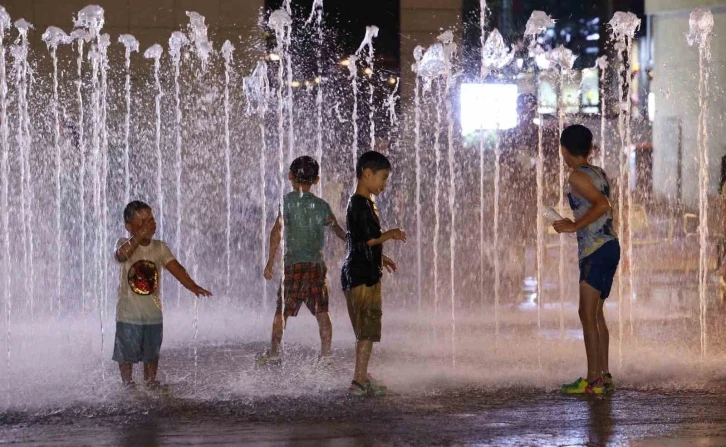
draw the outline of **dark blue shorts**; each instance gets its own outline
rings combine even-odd
[[[116,327],[115,342],[112,360],[121,363],[136,363],[141,362],[150,363],[158,360],[162,342],[163,328],[163,324],[149,325],[139,325],[121,322],[117,322]]]
[[[620,245],[618,239],[607,242],[590,255],[579,261],[580,273],[580,282],[584,281],[601,293],[601,298],[604,299],[610,295],[614,278],[620,259]]]

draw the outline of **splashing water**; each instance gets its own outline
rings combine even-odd
[[[222,50],[223,57],[225,61],[225,78],[224,101],[224,108],[225,116],[224,121],[225,143],[225,162],[226,202],[227,207],[226,226],[226,284],[227,290],[229,290],[231,277],[231,186],[232,181],[231,176],[231,164],[230,131],[229,127],[230,117],[230,104],[229,91],[231,64],[233,57],[234,47],[228,39],[223,45]]]
[[[552,19],[551,16],[542,11],[535,10],[532,13],[526,24],[524,35],[532,37],[531,45],[536,44],[536,37],[555,25],[555,20]]]
[[[31,140],[29,120],[28,101],[30,70],[28,62],[28,31],[34,27],[23,19],[19,19],[14,25],[19,34],[18,40],[19,44],[11,47],[11,53],[13,57],[16,82],[16,88],[18,92],[17,107],[17,116],[18,120],[16,140],[20,151],[21,189],[21,216],[23,227],[23,256],[24,262],[29,268],[29,273],[25,277],[25,288],[29,291],[28,298],[30,304],[31,322],[35,322],[34,264],[33,257],[33,215],[31,205],[33,201],[33,186],[31,182],[29,155],[31,147]]]
[[[375,26],[367,26],[365,36],[356,53],[359,58],[364,48],[368,49],[366,56],[366,64],[371,71],[369,83],[369,106],[370,150],[375,150],[375,127],[374,116],[375,112],[374,93],[374,84],[372,80],[374,71],[374,65],[373,60],[374,56],[373,39],[378,36],[379,28]]]
[[[424,80],[423,94],[429,91],[434,80],[447,74],[447,69],[443,43],[437,43],[425,50],[419,46],[414,50],[414,56],[416,63],[413,68],[417,75]],[[436,187],[434,191],[434,216],[433,253],[432,267],[433,267],[434,296],[433,311],[437,316],[440,298],[438,265],[439,261],[440,217],[440,188]],[[441,184],[441,146],[440,142],[442,127],[442,119],[441,112],[444,93],[439,84],[435,93],[436,107],[436,121],[434,133],[434,147],[436,171],[435,180],[436,185]],[[418,176],[417,185],[420,185],[420,174]],[[417,191],[420,196],[420,186],[417,186]],[[420,170],[420,157],[418,162]],[[420,214],[420,208],[416,212]]]
[[[438,308],[440,303],[439,270],[439,247],[441,232],[440,188],[436,187],[434,197],[434,215],[435,221],[434,225],[433,248],[433,270],[434,292],[434,314],[438,316]],[[439,186],[442,182],[441,164],[442,162],[441,145],[440,141],[442,129],[442,114],[441,112],[443,100],[443,93],[440,85],[437,85],[436,94],[436,119],[434,141],[435,164],[436,164],[435,184]]]
[[[494,170],[493,227],[493,245],[492,249],[494,265],[494,301],[495,323],[495,342],[498,343],[499,333],[499,321],[498,317],[501,294],[501,262],[499,254],[499,239],[501,164],[501,144],[499,132],[497,129],[494,153],[495,157]],[[516,52],[507,48],[499,31],[494,28],[484,43],[484,31],[482,27],[482,39],[483,45],[481,57],[481,71],[480,76],[483,78],[493,72],[501,69],[510,64]],[[484,231],[484,185],[483,181],[484,173],[484,140],[483,136],[480,140],[480,175],[482,179],[480,183],[480,202],[481,206],[480,213],[480,264],[481,286],[483,290]],[[486,14],[485,4],[483,5],[482,14]],[[484,18],[480,22],[484,24]]]
[[[384,103],[386,107],[387,113],[389,120],[389,124],[393,127],[397,126],[399,121],[398,116],[396,110],[396,105],[400,97],[398,94],[400,83],[400,78],[396,76],[394,86],[392,91],[388,94]]]
[[[76,94],[78,102],[78,124],[79,140],[78,147],[81,159],[79,177],[79,196],[81,219],[81,244],[80,248],[81,254],[81,309],[85,313],[86,305],[86,221],[85,188],[86,157],[84,131],[84,104],[82,92],[83,83],[82,70],[84,55],[84,43],[90,41],[91,37],[90,33],[85,29],[76,29],[71,33],[71,37],[77,41],[78,47],[77,70]]]
[[[56,273],[56,292],[57,314],[60,319],[61,299],[61,259],[62,247],[61,240],[62,230],[61,225],[62,205],[61,201],[62,197],[61,177],[61,173],[63,169],[62,162],[62,154],[60,142],[60,108],[58,92],[58,66],[57,49],[60,44],[69,44],[72,40],[64,31],[59,28],[51,26],[43,33],[42,38],[50,51],[53,62],[53,106],[54,126],[53,143],[56,154],[56,248],[57,252],[56,261],[57,266]],[[50,310],[52,313],[53,305],[53,300],[51,296],[50,305]]]
[[[201,62],[203,71],[205,70],[210,56],[213,53],[212,44],[208,39],[207,34],[207,26],[205,23],[205,17],[195,12],[186,11],[186,14],[189,18],[189,40],[192,45],[193,43],[197,55]]]
[[[258,63],[250,77],[244,77],[243,86],[244,92],[247,99],[247,116],[255,112],[259,118],[259,128],[261,141],[260,150],[260,191],[261,213],[260,225],[261,229],[260,249],[261,257],[260,265],[265,265],[268,257],[267,252],[267,222],[266,199],[266,134],[265,115],[268,106],[269,92],[269,85],[267,65],[263,62]],[[263,303],[267,302],[266,282],[262,279],[262,297]]]
[[[179,31],[174,31],[169,40],[169,52],[172,59],[172,63],[174,70],[175,112],[176,124],[175,128],[176,140],[175,178],[176,192],[176,212],[177,216],[176,223],[175,248],[177,256],[181,256],[182,208],[181,200],[182,178],[182,115],[180,85],[180,71],[182,51],[190,42],[185,35]],[[176,287],[177,295],[177,305],[181,300],[181,284]]]
[[[479,222],[479,288],[483,291],[485,287],[485,197],[484,177],[485,175],[484,138],[480,137],[479,144],[479,173],[480,177],[479,186],[480,190],[479,205],[480,209]],[[483,80],[488,71],[485,66],[485,49],[487,40],[486,35],[486,28],[488,9],[486,0],[480,0],[480,44],[481,48],[480,61],[480,76]],[[499,307],[499,303],[497,299],[499,286],[497,269],[499,261],[496,260],[497,265],[494,266],[495,272],[495,343],[498,343],[499,321],[498,315]],[[498,247],[498,229],[496,219],[497,215],[498,205],[495,203],[495,231],[493,251],[496,254]],[[480,309],[483,316],[484,308],[484,295],[482,292],[480,303]],[[498,172],[495,171],[495,196],[498,191],[496,187],[498,178],[497,177]],[[495,158],[497,154],[495,151]]]
[[[85,28],[89,34],[89,39],[93,39],[99,37],[100,31],[103,27],[105,22],[104,11],[100,6],[90,5],[78,12],[77,17],[74,21],[74,26],[81,28]]]
[[[134,36],[127,34],[119,35],[118,41],[124,45],[125,49],[126,82],[125,83],[126,105],[124,149],[124,176],[125,182],[124,203],[129,203],[131,194],[130,169],[129,163],[130,159],[130,147],[129,143],[130,129],[131,103],[131,53],[139,51],[139,43]],[[163,238],[163,233],[159,233],[161,234]]]
[[[641,19],[631,12],[627,12],[617,11],[614,15],[610,22],[608,24],[611,28],[614,36],[616,39],[629,38],[633,38],[635,34],[640,27],[641,23]]]
[[[515,55],[515,50],[508,50],[500,33],[497,29],[493,29],[490,33],[486,41],[482,54],[482,67],[481,76],[484,77],[493,71],[502,69],[511,63]]]
[[[322,194],[323,188],[322,178],[324,178],[323,169],[323,107],[323,64],[322,49],[325,43],[325,39],[322,25],[323,17],[323,0],[314,0],[311,10],[311,13],[306,23],[309,24],[315,21],[316,33],[318,38],[316,52],[317,72],[315,80],[317,89],[316,100],[317,127],[316,130],[316,153],[320,168],[319,176],[321,180],[319,183],[319,190]]]
[[[351,119],[353,127],[352,150],[352,156],[353,172],[355,173],[358,155],[358,92],[357,81],[358,77],[357,72],[357,64],[358,58],[352,54],[348,59],[349,78],[351,81],[351,85],[353,101],[353,106],[351,115]]]
[[[108,56],[107,52],[110,45],[110,35],[102,34],[98,40],[98,47],[100,58],[100,67],[101,87],[100,98],[100,132],[101,156],[100,199],[99,213],[103,226],[101,231],[97,232],[99,240],[97,252],[100,272],[98,279],[99,288],[101,292],[102,301],[101,312],[101,350],[104,350],[104,342],[106,314],[108,307],[108,300],[109,290],[107,277],[110,266],[108,252],[108,171],[109,145],[108,138],[107,114],[108,106],[107,102],[108,94]]]
[[[559,98],[560,100],[558,118],[558,135],[562,134],[564,125],[565,113],[564,85],[565,77],[570,75],[576,58],[570,50],[561,45],[549,52],[547,56],[553,67],[559,68]],[[559,239],[559,255],[558,266],[559,282],[560,304],[560,338],[564,339],[565,332],[564,311],[565,279],[564,265],[565,257],[565,234],[560,232]],[[565,172],[565,165],[563,156],[561,151],[559,151],[559,194],[558,207],[560,215],[564,213],[565,202],[564,198]]]
[[[447,71],[446,59],[444,51],[444,47],[442,43],[437,43],[430,46],[424,53],[420,61],[417,62],[417,73],[424,81],[424,85],[423,89],[424,93],[430,90],[433,81],[437,78],[444,76]]]
[[[7,119],[7,110],[8,106],[7,93],[6,52],[4,44],[5,34],[11,26],[11,19],[4,7],[0,7],[0,142],[2,149],[1,179],[2,183],[2,215],[4,256],[7,261],[3,263],[3,276],[2,280],[6,317],[6,369],[10,373],[11,363],[11,347],[12,343],[11,324],[12,307],[10,291],[10,240],[9,217],[9,125]],[[6,383],[7,400],[10,404],[11,388],[9,379]]]
[[[418,46],[413,51],[415,62],[411,68],[416,75],[414,98],[415,113],[414,120],[415,174],[415,193],[416,215],[416,290],[418,301],[418,311],[421,312],[423,300],[422,291],[422,226],[421,203],[421,93],[420,78],[418,74],[418,64],[422,58],[424,51],[424,47]]]
[[[279,166],[280,190],[277,218],[284,219],[283,213],[284,207],[284,186],[286,169],[285,164],[284,139],[285,103],[283,99],[283,90],[285,83],[283,62],[288,59],[288,95],[287,102],[289,115],[289,153],[291,159],[293,152],[293,125],[291,113],[292,94],[291,90],[292,78],[289,49],[291,38],[291,30],[292,20],[290,16],[290,6],[288,2],[286,10],[277,10],[272,13],[267,24],[275,33],[277,44],[277,51],[280,56],[280,64],[278,68],[278,80],[279,84],[277,89],[278,109]],[[285,242],[283,237],[280,244],[281,253],[285,253]],[[282,296],[284,296],[284,281],[281,287]],[[284,314],[285,299],[283,300],[282,309]]]
[[[631,133],[631,100],[632,74],[630,68],[630,62],[632,58],[632,40],[640,24],[640,19],[631,13],[616,12],[613,19],[607,24],[611,27],[616,50],[623,53],[621,60],[621,79],[619,85],[619,101],[621,105],[619,109],[618,129],[620,134],[619,163],[618,204],[619,227],[618,233],[622,238],[625,234],[625,222],[623,218],[625,203],[627,199],[628,211],[627,219],[628,229],[626,247],[630,291],[629,302],[631,333],[632,335],[633,307],[633,300],[635,292],[633,279],[634,271],[632,245],[632,201],[631,172],[628,166],[632,150]],[[619,303],[618,307],[619,317],[619,360],[622,365],[623,322],[622,317],[622,306],[624,294],[624,286],[621,274],[618,274],[618,281]],[[623,189],[627,187],[627,192]]]
[[[453,102],[453,65],[457,47],[453,40],[453,35],[452,31],[447,31],[438,37],[444,46],[444,52],[446,64],[445,81],[446,110],[447,120],[447,146],[449,177],[449,199],[450,224],[449,237],[450,259],[450,287],[451,323],[452,367],[456,368],[456,280],[455,273],[457,232],[456,227],[456,181],[457,177],[456,173],[453,134],[454,136]]]
[[[158,215],[159,225],[159,233],[163,239],[164,229],[164,197],[162,185],[163,183],[163,159],[161,147],[161,99],[163,95],[159,74],[160,64],[160,60],[163,53],[163,48],[158,44],[154,44],[144,52],[144,58],[154,60],[154,83],[156,91],[155,100],[155,114],[156,118],[155,131],[155,143],[157,162],[157,171],[156,175],[157,191],[157,204],[159,211]]]
[[[605,137],[606,111],[606,104],[605,95],[601,94],[600,97],[601,106],[600,119],[600,167],[605,170],[605,156],[606,152]],[[602,56],[597,59],[595,67],[600,73],[600,79],[601,85],[604,85],[606,80],[607,70],[609,64],[606,56]]]
[[[714,24],[714,18],[710,10],[695,9],[689,17],[690,32],[687,36],[687,43],[692,46],[697,44],[699,51],[699,119],[697,141],[699,149],[699,238],[699,280],[700,336],[701,358],[706,357],[708,344],[706,325],[707,309],[708,263],[707,253],[709,232],[708,223],[709,212],[708,205],[709,173],[708,117],[709,84],[711,55],[711,42]]]
[[[536,284],[537,308],[538,370],[541,370],[541,360],[539,335],[541,330],[541,310],[544,290],[543,286],[544,276],[543,266],[544,260],[544,225],[543,218],[538,213],[536,217]],[[538,56],[543,52],[537,44],[537,36],[553,26],[555,22],[550,16],[541,11],[533,11],[526,25],[525,36],[531,36],[530,48],[535,50],[529,52],[534,58],[538,68],[541,60]],[[537,209],[541,209],[544,205],[544,163],[543,140],[543,117],[538,97],[538,143],[536,163],[536,187]],[[535,79],[537,92],[541,90],[541,81],[539,73],[535,70]]]

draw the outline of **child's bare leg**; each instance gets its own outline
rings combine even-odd
[[[599,352],[599,345],[600,343],[597,322],[597,312],[600,299],[600,292],[588,284],[584,280],[580,284],[580,295],[579,314],[583,329],[584,340],[587,358],[588,371],[587,374],[587,381],[590,382],[600,377]]]
[[[270,355],[278,355],[284,331],[286,320],[281,314],[276,314],[273,321],[272,334],[272,339],[271,344]]]
[[[126,385],[132,383],[132,364],[125,362],[119,362],[119,366],[120,374],[122,379],[122,383]]]
[[[156,361],[150,362],[144,362],[144,378],[146,383],[156,382],[157,378],[158,364],[159,363],[158,358]]]
[[[354,376],[354,380],[359,383],[362,384],[366,382],[368,378],[368,366],[372,351],[373,342],[369,340],[359,340],[356,345],[356,362]]]
[[[609,373],[609,332],[604,315],[604,299],[599,300],[597,315],[597,323],[599,338],[599,374],[604,376],[605,374]]]
[[[329,313],[327,312],[316,314],[316,318],[318,322],[321,341],[321,356],[328,356],[331,354],[332,334],[332,321]]]

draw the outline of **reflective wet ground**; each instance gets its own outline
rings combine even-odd
[[[500,330],[497,338],[491,313],[463,315],[456,322],[456,344],[452,344],[450,323],[443,318],[429,319],[401,312],[388,312],[384,327],[384,340],[375,350],[371,372],[391,388],[388,396],[375,399],[350,398],[345,391],[352,372],[352,337],[345,315],[334,311],[335,363],[328,367],[317,367],[317,332],[313,318],[303,315],[289,324],[284,361],[281,368],[254,369],[254,357],[265,349],[269,317],[201,311],[196,339],[190,314],[167,316],[160,378],[171,387],[167,393],[122,390],[109,353],[88,355],[99,347],[82,345],[81,340],[96,339],[83,331],[89,325],[81,322],[70,337],[66,328],[34,327],[34,343],[18,344],[2,396],[5,403],[0,414],[0,442],[24,445],[298,445],[323,446],[430,445],[634,445],[639,446],[726,445],[726,371],[722,346],[724,313],[714,295],[708,321],[709,353],[701,358],[698,314],[690,310],[691,292],[686,290],[682,301],[671,299],[669,290],[653,291],[652,304],[635,306],[633,328],[624,316],[621,344],[616,300],[607,304],[611,324],[611,367],[620,388],[611,396],[561,396],[557,386],[584,373],[584,352],[573,302],[564,307],[564,331],[560,331],[560,304],[543,305],[538,323],[536,308],[526,301],[506,306],[498,315]],[[25,338],[18,330],[17,341]]]
[[[8,415],[0,431],[1,442],[34,445],[242,445],[281,446],[474,445],[516,446],[525,445],[589,445],[682,446],[691,445],[713,446],[726,444],[726,399],[722,390],[680,392],[619,390],[612,396],[565,397],[556,392],[525,388],[492,391],[471,387],[445,387],[412,394],[394,392],[384,398],[366,400],[350,398],[338,389],[313,396],[276,397],[218,402],[201,402],[172,397],[139,396],[132,398],[119,397],[119,402],[102,411],[79,407],[32,417]]]

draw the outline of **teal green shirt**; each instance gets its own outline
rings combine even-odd
[[[293,191],[284,196],[284,227],[285,247],[284,264],[289,265],[300,263],[323,263],[324,235],[324,228],[332,222],[332,212],[328,203],[309,192]]]

